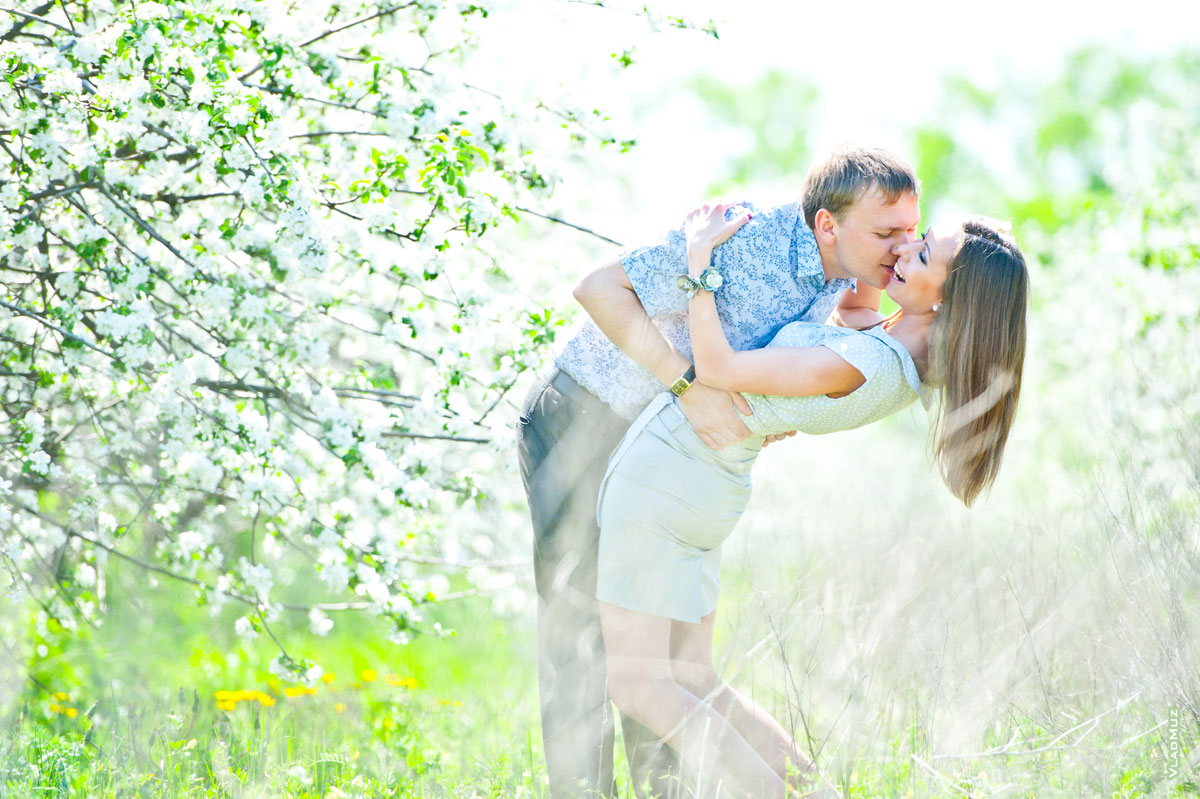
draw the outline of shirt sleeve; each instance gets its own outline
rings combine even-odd
[[[681,227],[665,234],[658,243],[626,250],[620,254],[620,261],[638,297],[649,316],[654,317],[686,312],[688,308],[688,296],[677,285],[678,277],[687,273],[686,241]]]
[[[688,273],[686,238],[682,226],[676,229],[669,231],[655,244],[624,250],[618,257],[638,297],[649,316],[655,317],[688,312],[688,295],[678,287],[678,278]],[[742,201],[728,211],[727,218],[739,213],[738,208],[745,208],[757,215],[761,212],[750,202]],[[748,232],[740,231],[737,235],[747,236]]]

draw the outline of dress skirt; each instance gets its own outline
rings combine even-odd
[[[748,504],[751,491],[751,470],[763,440],[757,436],[716,453],[704,445],[686,420],[673,395],[666,393],[659,395],[634,422],[612,456],[599,493],[597,515],[600,528],[598,559],[597,600],[639,612],[694,623],[717,608],[721,544],[727,539]]]

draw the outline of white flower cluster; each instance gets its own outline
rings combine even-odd
[[[528,149],[521,123],[485,93],[467,90],[454,62],[439,56],[445,42],[462,42],[464,9],[434,1],[400,5],[368,24],[350,24],[361,15],[329,0],[293,7],[274,2],[119,3],[90,2],[87,22],[60,43],[22,37],[0,44],[8,75],[0,83],[0,116],[20,178],[0,185],[0,223],[7,302],[22,310],[0,319],[0,359],[7,376],[0,390],[0,436],[16,445],[0,449],[0,551],[37,586],[56,585],[35,571],[71,542],[79,613],[93,612],[108,549],[153,539],[155,566],[205,584],[214,613],[230,602],[253,601],[263,605],[234,622],[239,635],[252,636],[281,609],[279,596],[299,582],[319,602],[359,598],[406,629],[418,624],[424,595],[445,593],[445,578],[430,578],[413,553],[467,553],[485,523],[461,526],[455,499],[478,499],[467,486],[488,487],[495,460],[464,440],[506,436],[512,406],[503,393],[545,354],[524,329],[530,299],[507,274],[507,252],[490,242],[503,205],[530,201],[520,170],[551,174]],[[48,589],[42,598],[57,616],[72,617],[67,594]],[[307,620],[317,636],[332,630],[331,617],[315,608]],[[215,26],[225,24],[226,47],[215,47]],[[296,676],[295,664],[280,660],[280,672]]]

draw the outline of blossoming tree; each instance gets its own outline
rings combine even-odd
[[[539,362],[556,325],[551,313],[518,292],[485,234],[545,196],[553,183],[524,137],[543,119],[580,140],[616,141],[591,135],[583,112],[539,107],[531,119],[486,90],[454,80],[455,55],[489,11],[481,4],[420,0],[350,3],[192,2],[170,4],[92,0],[4,8],[8,29],[1,28],[0,165],[0,306],[0,490],[0,553],[10,586],[36,601],[37,636],[67,633],[103,617],[106,572],[118,563],[195,585],[202,603],[241,602],[239,632],[265,632],[286,609],[308,612],[315,632],[329,631],[331,610],[361,608],[390,618],[399,641],[420,624],[419,606],[438,597],[427,576],[440,558],[422,553],[426,532],[441,528],[448,505],[480,500],[483,477],[470,469],[472,452],[508,443],[508,419],[496,412],[520,372]],[[286,561],[314,568],[337,602],[281,603],[277,572]],[[320,667],[291,658],[282,648],[274,670],[315,680]]]

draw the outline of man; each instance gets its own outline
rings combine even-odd
[[[560,351],[554,367],[528,394],[517,428],[519,456],[534,528],[534,561],[538,599],[539,685],[544,745],[552,799],[616,795],[612,764],[613,726],[595,592],[598,531],[595,513],[597,493],[611,453],[633,419],[656,394],[670,387],[702,441],[718,450],[750,434],[740,416],[751,411],[740,395],[708,387],[692,379],[687,319],[688,291],[713,290],[730,345],[739,351],[764,346],[784,324],[799,318],[861,327],[879,320],[879,299],[897,259],[891,249],[911,238],[919,219],[916,178],[909,166],[884,150],[842,147],[814,166],[806,179],[801,202],[753,213],[751,221],[714,253],[713,268],[700,285],[687,284],[686,244],[680,231],[672,231],[658,244],[628,250],[583,278],[574,294],[592,318]],[[669,775],[678,773],[673,752],[631,718],[621,720],[634,788],[639,797],[671,791]]]

